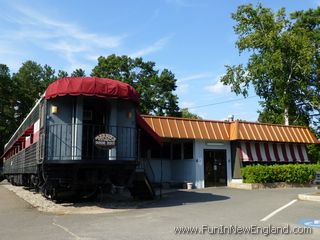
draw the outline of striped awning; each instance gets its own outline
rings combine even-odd
[[[305,144],[281,143],[259,142],[248,142],[242,141],[239,145],[239,152],[241,160],[247,162],[251,161],[268,162],[309,162]]]
[[[318,144],[319,142],[316,137],[307,127],[297,126],[292,126],[260,123],[244,122],[240,122],[236,121],[231,123],[230,130],[230,140],[250,141],[261,142],[267,142],[290,143],[304,143],[311,144],[313,143]]]

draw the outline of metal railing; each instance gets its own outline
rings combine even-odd
[[[151,183],[154,183],[155,181],[155,174],[150,162],[149,159],[145,158],[141,158],[139,161],[139,165],[137,166],[137,170],[140,171],[144,171]]]
[[[46,138],[45,159],[50,160],[137,160],[137,130],[133,127],[111,126],[92,124],[55,124],[47,126],[46,133]],[[108,149],[102,149],[95,146],[94,140],[96,136],[103,133],[107,133],[116,137],[116,144],[114,148]]]

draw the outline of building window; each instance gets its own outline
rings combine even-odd
[[[165,142],[164,144],[163,142],[162,153],[162,157],[165,159],[171,159],[171,143],[169,142]]]
[[[171,143],[169,142],[164,142],[161,148],[160,147],[155,149],[152,149],[151,152],[151,158],[158,159],[156,158],[169,159],[171,158]]]
[[[151,158],[156,159],[161,158],[161,148],[160,147],[156,147],[158,148],[151,149]]]
[[[140,147],[140,157],[143,158],[147,158],[147,149],[142,147]]]
[[[187,141],[189,142],[184,142],[183,145],[184,159],[193,159],[193,141]]]
[[[182,156],[181,152],[182,153],[181,143],[173,143],[172,146],[172,159],[176,160],[180,160],[182,158],[181,154]]]
[[[154,159],[161,159],[159,158],[166,159],[178,160],[185,159],[193,159],[193,141],[187,141],[183,142],[164,142],[161,148],[157,148],[151,149],[151,158]],[[146,155],[146,154],[142,152],[141,153],[141,157],[147,156]]]

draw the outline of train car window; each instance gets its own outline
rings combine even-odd
[[[193,141],[187,141],[189,142],[184,142],[183,145],[184,159],[193,159]]]
[[[45,115],[45,105],[43,101],[40,106],[41,106],[40,109],[40,128],[43,128],[44,127]]]

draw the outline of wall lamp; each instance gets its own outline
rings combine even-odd
[[[51,108],[51,113],[53,114],[57,114],[58,112],[58,107],[54,105],[52,105]]]

